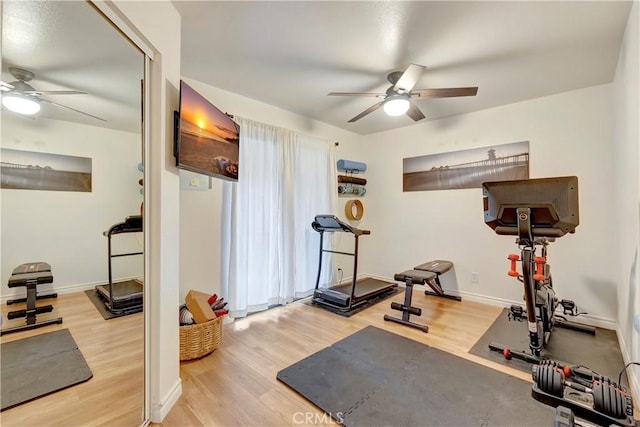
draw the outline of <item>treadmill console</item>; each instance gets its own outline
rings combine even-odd
[[[125,221],[111,226],[109,230],[103,232],[103,235],[110,236],[116,234],[126,233],[143,232],[143,219],[141,215],[133,215],[125,218]]]
[[[315,231],[322,232],[326,231],[331,232],[348,232],[352,233],[356,235],[366,235],[370,234],[370,230],[364,230],[353,227],[346,223],[342,221],[334,215],[316,215],[314,220],[312,223],[312,227]]]
[[[126,229],[135,230],[142,230],[143,226],[143,219],[141,215],[132,215],[134,216],[130,216],[126,217],[124,224],[124,228]]]

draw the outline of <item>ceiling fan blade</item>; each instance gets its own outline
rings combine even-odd
[[[14,86],[10,84],[0,81],[0,91],[9,91],[15,88],[14,87]]]
[[[384,101],[375,104],[370,107],[351,119],[347,122],[354,122],[369,114],[374,111],[378,109],[383,105]]]
[[[422,89],[410,92],[412,96],[416,95],[422,98],[442,98],[449,97],[472,96],[476,96],[479,87],[461,87],[459,88],[452,88],[430,89]]]
[[[408,116],[415,121],[419,121],[425,118],[424,114],[421,111],[416,105],[412,103],[406,113],[407,117]]]
[[[59,107],[66,108],[68,109],[76,112],[96,119],[102,121],[106,122],[107,120],[104,119],[99,117],[67,106],[48,100],[44,99],[41,98],[40,101],[48,103]]]
[[[384,93],[367,93],[345,92],[332,92],[327,95],[330,96],[349,96],[370,97],[379,97],[384,98],[386,94]]]
[[[405,71],[395,84],[393,90],[399,93],[407,93],[411,91],[417,82],[426,67],[421,65],[415,64],[411,64]]]
[[[85,92],[72,90],[54,91],[47,91],[31,90],[27,90],[29,91],[24,91],[23,93],[31,95],[35,95],[39,96],[45,94],[60,95],[81,94],[88,94]]]

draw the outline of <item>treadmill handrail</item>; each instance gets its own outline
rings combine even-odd
[[[109,309],[114,308],[113,289],[113,281],[112,258],[136,255],[142,255],[144,252],[135,252],[115,254],[112,253],[111,236],[117,234],[139,232],[143,232],[143,224],[142,215],[133,215],[125,218],[125,221],[111,226],[108,231],[103,232],[103,235],[107,237],[108,263],[109,300]]]

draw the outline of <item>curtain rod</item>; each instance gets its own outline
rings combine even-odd
[[[234,119],[234,115],[226,112],[224,114],[229,117],[229,118]],[[334,144],[335,147],[337,147],[341,144],[340,143],[339,141],[335,141]],[[321,140],[321,137],[311,136],[313,135],[308,135],[308,136],[316,138],[320,138]],[[296,132],[297,133],[296,131],[292,131],[292,132]],[[287,128],[282,128],[285,129]],[[251,118],[250,120],[252,120]],[[271,126],[273,126],[272,124]],[[289,130],[288,128],[287,130]]]

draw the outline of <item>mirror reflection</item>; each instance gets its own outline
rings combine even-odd
[[[2,332],[0,344],[1,358],[0,418],[2,426],[45,425],[141,425],[144,421],[144,326],[142,290],[144,285],[144,235],[142,227],[143,181],[143,140],[141,120],[141,85],[144,74],[144,55],[88,2],[34,1],[4,0],[2,6],[2,54],[1,168],[1,298]]]

